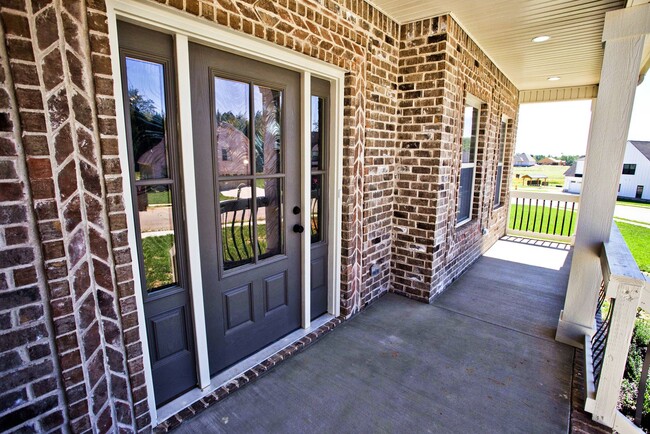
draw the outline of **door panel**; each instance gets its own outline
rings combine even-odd
[[[190,44],[193,134],[203,284],[210,369],[213,375],[300,327],[300,234],[293,231],[293,226],[300,223],[300,216],[284,211],[300,205],[299,90],[300,74],[196,44]]]
[[[183,205],[175,124],[175,83],[173,42],[170,36],[122,22],[118,22],[123,95],[133,196],[134,224],[138,245],[137,254],[140,270],[148,341],[156,403],[159,407],[197,384],[188,277],[186,268],[183,217]]]

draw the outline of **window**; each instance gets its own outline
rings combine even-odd
[[[171,287],[185,286],[183,282],[184,268],[182,234],[182,212],[180,208],[180,181],[177,175],[176,140],[173,118],[171,109],[174,105],[171,91],[170,68],[171,61],[124,50],[122,57],[122,64],[124,81],[127,129],[134,192],[138,246],[143,285],[148,293]]]
[[[505,153],[506,138],[507,128],[507,120],[504,118],[501,123],[498,146],[497,155],[497,166],[495,183],[494,200],[494,208],[499,207],[502,203],[501,193],[503,173],[503,169]]]
[[[323,208],[324,188],[326,184],[325,157],[325,133],[326,99],[321,96],[311,95],[311,199],[310,210],[311,244],[323,241]]]
[[[480,102],[468,94],[466,106],[464,110],[462,139],[461,146],[461,169],[459,187],[459,192],[457,210],[457,224],[460,225],[469,221],[472,219],[472,210],[474,190],[474,184],[476,164],[476,155],[478,138],[479,110]]]
[[[636,170],[636,164],[624,164],[623,167],[622,174],[625,175],[634,175]]]

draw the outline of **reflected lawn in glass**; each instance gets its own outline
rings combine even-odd
[[[145,274],[147,285],[151,288],[159,288],[168,286],[176,281],[176,277],[174,271],[172,253],[175,249],[174,242],[174,237],[171,233],[167,235],[144,237],[142,240],[142,246],[144,261]]]

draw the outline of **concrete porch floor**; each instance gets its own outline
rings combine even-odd
[[[554,331],[563,302],[570,261],[570,250],[501,240],[430,306],[391,294],[387,295],[301,353],[283,363],[255,382],[182,424],[176,433],[215,432],[252,433],[415,432],[457,433],[566,433],[569,425],[572,372],[574,349],[553,341]]]

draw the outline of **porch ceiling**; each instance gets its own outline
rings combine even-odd
[[[520,90],[541,89],[590,85],[599,83],[603,51],[601,41],[605,12],[626,7],[626,0],[496,0],[492,1],[476,0],[369,0],[375,5],[398,22],[403,23],[440,15],[451,13],[463,27],[497,65]],[[531,38],[546,34],[552,39],[541,43],[532,43]],[[643,3],[648,0],[627,0],[629,5]],[[558,76],[561,80],[547,81],[550,76]]]

